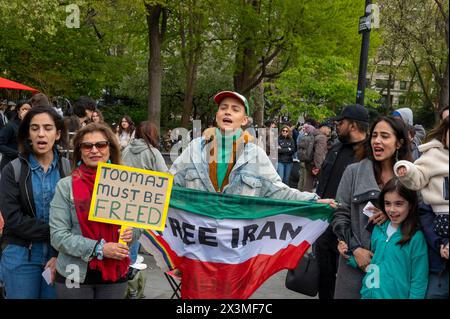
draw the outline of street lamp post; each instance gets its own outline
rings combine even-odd
[[[366,78],[368,58],[369,46],[370,41],[371,21],[371,10],[370,12],[371,4],[371,0],[365,0],[365,15],[362,17],[360,17],[359,24],[359,33],[362,33],[362,42],[361,47],[359,68],[358,81],[356,100],[356,104],[364,105],[364,96],[366,84]]]

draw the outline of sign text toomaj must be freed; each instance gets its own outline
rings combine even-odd
[[[171,174],[106,163],[99,163],[97,171],[89,214],[89,220],[139,228],[152,229],[160,231],[164,230],[173,182],[173,177]]]

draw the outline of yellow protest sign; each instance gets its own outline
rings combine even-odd
[[[162,231],[164,230],[173,182],[173,174],[152,171],[125,166],[105,163],[99,163],[97,171],[89,214],[89,220],[139,228],[152,229]]]

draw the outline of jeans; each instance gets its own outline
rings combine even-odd
[[[139,241],[137,241],[131,244],[130,245],[129,252],[130,250],[130,264],[134,264],[136,261],[140,246],[140,245]]]
[[[30,256],[28,247],[8,244],[2,253],[1,266],[1,270],[5,287],[6,294],[6,298],[11,299],[53,299],[57,296],[53,285],[48,285],[42,275],[45,265],[50,258],[50,246],[45,243],[35,243],[32,247]]]
[[[292,163],[282,163],[280,162],[278,163],[277,172],[281,178],[283,183],[287,185],[289,184],[289,178],[291,171],[292,167]]]
[[[440,274],[430,273],[426,297],[426,299],[449,299],[449,272],[448,267],[445,271]]]

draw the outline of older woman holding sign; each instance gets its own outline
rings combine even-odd
[[[114,134],[108,127],[102,124],[92,123],[80,129],[74,137],[74,160],[77,166],[70,177],[64,178],[58,183],[54,198],[51,204],[50,220],[51,243],[59,252],[56,268],[56,290],[58,298],[107,299],[117,299],[123,297],[127,284],[126,279],[129,263],[129,250],[126,244],[118,243],[119,239],[128,244],[141,233],[137,229],[134,234],[131,228],[127,228],[119,237],[120,226],[92,221],[88,220],[90,207],[97,167],[100,162],[107,162],[120,165],[120,147]],[[70,289],[76,287],[80,289]]]

